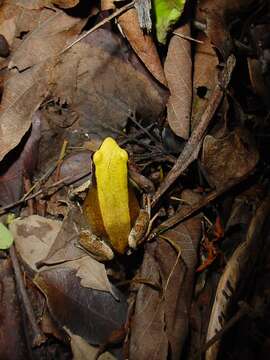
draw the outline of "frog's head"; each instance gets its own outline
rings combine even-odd
[[[109,137],[103,141],[103,142],[98,151],[96,151],[93,157],[93,160],[96,167],[100,164],[109,161],[113,158],[115,159],[119,159],[121,161],[125,163],[128,161],[128,156],[127,152],[123,149],[120,148],[117,143],[113,138]]]

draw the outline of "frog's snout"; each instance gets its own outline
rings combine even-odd
[[[120,154],[121,158],[125,161],[127,162],[128,160],[128,155],[126,151],[122,149],[121,148]]]

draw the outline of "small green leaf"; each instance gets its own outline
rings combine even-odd
[[[11,233],[6,226],[4,226],[1,222],[0,225],[0,250],[5,250],[9,248],[10,248],[13,243],[13,237]]]
[[[171,27],[177,22],[181,15],[185,4],[186,0],[154,0],[153,2],[156,19],[156,26],[157,38],[160,43],[165,43],[167,34]]]

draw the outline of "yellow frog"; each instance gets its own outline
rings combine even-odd
[[[140,210],[136,197],[128,183],[128,167],[127,169],[128,156],[127,152],[119,147],[115,140],[109,137],[104,140],[99,150],[95,152],[93,159],[94,167],[93,171],[92,182],[83,205],[83,211],[87,226],[80,233],[80,244],[92,254],[96,258],[101,261],[110,260],[114,257],[114,252],[120,254],[124,254],[129,246],[135,249],[138,238],[143,237],[147,229],[149,220],[149,216],[147,210]],[[148,221],[144,221],[145,226],[138,225],[135,221],[141,217],[147,217]]]

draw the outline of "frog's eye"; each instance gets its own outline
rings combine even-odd
[[[121,158],[126,161],[128,161],[128,155],[126,151],[122,149],[121,148],[120,154]]]
[[[95,164],[99,163],[101,161],[102,157],[102,153],[99,151],[95,152],[95,153],[93,157],[93,160]]]

